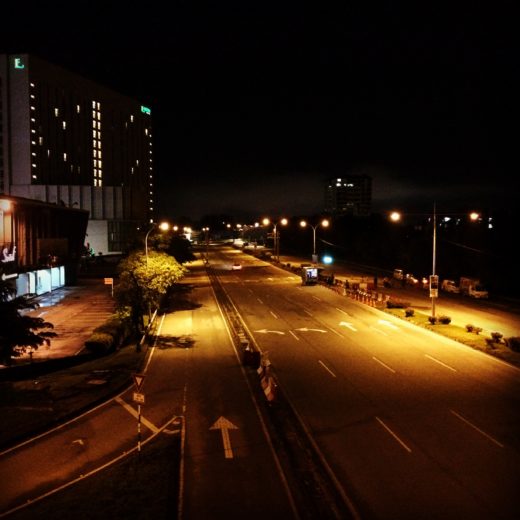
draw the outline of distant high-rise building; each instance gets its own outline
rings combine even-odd
[[[332,178],[326,181],[325,194],[325,211],[334,215],[342,215],[367,216],[371,215],[372,184],[372,178],[366,175],[349,175],[339,178]]]
[[[105,253],[122,252],[135,235],[137,228],[151,221],[154,213],[154,193],[151,110],[136,101],[64,69],[27,54],[0,55],[0,193],[89,210],[87,240],[95,251]]]

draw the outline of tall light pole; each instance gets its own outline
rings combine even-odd
[[[433,209],[432,222],[433,226],[432,241],[432,273],[430,276],[430,287],[431,309],[431,314],[432,318],[436,318],[436,299],[438,298],[439,280],[438,276],[436,273],[436,262],[437,240],[437,216],[436,205],[434,202]],[[401,218],[401,214],[395,211],[390,214],[390,219],[395,222],[399,221]],[[470,220],[475,221],[481,216],[475,212],[471,212],[469,215]],[[421,214],[424,215],[430,215],[428,214]],[[442,215],[448,215],[447,213]],[[422,215],[420,214],[414,214],[417,215]]]
[[[286,218],[282,218],[280,221],[273,224],[273,233],[274,247],[275,257],[279,263],[280,240],[279,233],[277,229],[277,225],[280,224],[284,226],[287,225],[288,221]],[[269,218],[264,218],[262,222],[265,226],[269,225],[271,223]]]
[[[145,250],[146,266],[148,269],[148,238],[151,232],[157,225],[157,223],[152,223],[152,224],[145,237]],[[163,231],[167,231],[169,228],[169,224],[166,222],[161,222],[163,223],[159,224],[159,228]]]
[[[300,221],[300,226],[303,228],[307,226],[308,224],[313,229],[313,251],[312,258],[314,263],[317,263],[316,244],[316,230],[320,225],[325,228],[329,226],[329,220],[325,219],[323,219],[319,224],[313,225],[309,224],[304,220]]]

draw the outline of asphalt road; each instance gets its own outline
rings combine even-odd
[[[122,457],[136,457],[138,446],[142,449],[157,435],[177,435],[182,437],[182,462],[180,470],[180,497],[177,518],[233,518],[238,516],[252,518],[297,518],[293,498],[286,484],[265,428],[252,397],[241,363],[233,346],[201,262],[183,282],[192,287],[183,307],[159,318],[157,340],[150,353],[139,392],[145,398],[139,422],[138,405],[132,400],[136,388],[132,387],[107,403],[48,433],[0,454],[0,516],[27,503],[36,501],[94,473]]]
[[[327,461],[364,518],[517,518],[520,508],[517,486],[520,481],[520,411],[518,404],[520,373],[518,369],[491,357],[391,317],[387,314],[339,295],[322,286],[302,287],[297,277],[237,251],[221,252],[211,256],[212,266],[240,311],[258,347],[269,355],[279,382],[309,429]],[[243,265],[242,271],[231,271],[229,265],[239,258]]]

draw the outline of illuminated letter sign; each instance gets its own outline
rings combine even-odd
[[[14,68],[17,69],[24,69],[25,67],[24,63],[23,63],[21,58],[14,58]]]
[[[150,108],[143,106],[141,106],[141,111],[146,114],[149,115],[151,115],[151,111]]]

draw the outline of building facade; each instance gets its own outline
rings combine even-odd
[[[13,196],[0,195],[0,279],[16,287],[17,294],[42,294],[74,281],[78,273],[81,257],[84,251],[84,243],[89,215],[87,211]]]
[[[134,100],[31,55],[18,54],[14,55],[0,55],[0,193],[89,211],[89,217],[86,240],[96,253],[120,253],[133,240],[139,228],[153,220],[154,194],[151,110]]]
[[[325,211],[330,214],[335,215],[369,216],[371,213],[372,189],[372,179],[367,175],[349,175],[339,178],[332,178],[326,181],[325,192]]]

